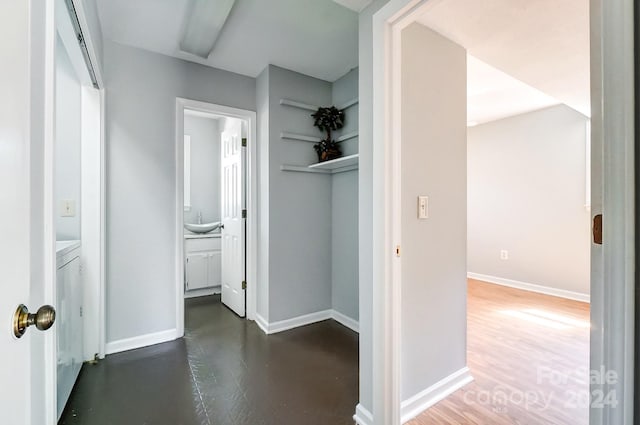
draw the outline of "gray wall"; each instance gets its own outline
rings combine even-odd
[[[287,98],[310,104],[327,105],[331,104],[331,84],[327,82],[274,66],[269,66],[268,75],[269,103],[269,297],[268,322],[275,322],[331,308],[331,193],[330,176],[317,174],[284,172],[279,169],[282,164],[310,164],[318,161],[312,143],[280,139],[283,131],[313,135],[312,119],[307,111],[278,104],[281,98]]]
[[[586,117],[564,105],[560,105],[470,128],[468,132],[468,243],[468,271],[500,278],[510,279],[589,295],[590,247],[590,215],[586,208]],[[509,260],[501,260],[499,252],[504,249],[509,251]]]
[[[201,213],[203,223],[220,221],[220,145],[221,135],[220,122],[214,119],[202,117],[190,116],[185,114],[184,125],[184,134],[191,136],[191,211],[184,211],[184,221],[190,223],[196,223],[199,211]]]
[[[107,342],[168,330],[175,329],[175,221],[175,124],[176,96],[255,111],[255,79],[250,78],[105,41],[104,55],[106,88],[107,234],[106,270],[107,276]],[[133,311],[134,315],[122,316],[121,311]]]
[[[358,317],[358,262],[358,170],[334,174],[331,179],[332,233],[331,239],[332,289],[332,308],[337,311],[357,321]],[[358,97],[358,69],[354,69],[332,84],[332,104],[338,106]],[[359,108],[357,104],[345,110],[345,126],[337,135],[350,133],[358,130],[358,118]],[[340,144],[344,156],[358,152],[358,137]]]
[[[403,31],[402,44],[402,242],[402,314],[401,349],[402,375],[401,390],[402,400],[406,400],[466,366],[466,297],[467,293],[466,270],[466,184],[466,50],[420,24],[413,24]],[[429,219],[417,220],[417,198],[420,194],[429,196]]]
[[[60,38],[56,35],[56,111],[55,188],[56,236],[57,240],[79,240],[81,235],[81,224],[80,220],[81,212],[81,102],[81,87],[77,76],[66,50]],[[75,200],[76,213],[74,217],[61,217],[61,204],[62,200]]]

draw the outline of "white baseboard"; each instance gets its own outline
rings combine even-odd
[[[259,314],[256,313],[256,317],[255,321],[258,326],[265,334],[269,334],[269,325],[267,321]]]
[[[589,303],[590,301],[590,295],[582,293],[559,289],[535,284],[487,275],[470,272],[468,272],[466,277],[473,279],[518,289],[549,295],[582,302]]]
[[[265,318],[258,314],[256,316],[256,323],[265,334],[273,334],[293,329],[299,327],[304,326],[322,321],[332,319],[352,330],[359,333],[359,323],[353,319],[345,315],[334,310],[325,310],[280,321],[269,323]]]
[[[105,351],[107,355],[145,347],[171,341],[175,340],[178,337],[176,328],[171,330],[163,331],[125,339],[109,342],[105,345]]]
[[[187,299],[206,296],[209,296],[217,294],[221,294],[221,288],[220,286],[216,286],[216,287],[200,289],[196,290],[186,291],[183,298]]]
[[[265,318],[260,317],[263,321],[262,325],[258,324],[266,334],[272,334],[281,332],[295,328],[330,319],[331,317],[331,310],[325,310],[288,319],[270,323],[263,319]]]
[[[332,310],[332,314],[331,318],[346,327],[359,334],[359,322],[335,310]]]
[[[473,379],[468,368],[464,367],[417,394],[406,400],[401,403],[401,421],[403,424],[416,417],[427,409],[474,380]]]
[[[357,404],[355,413],[353,417],[354,420],[357,425],[373,425],[374,421],[373,420],[373,415],[366,409],[360,404]]]

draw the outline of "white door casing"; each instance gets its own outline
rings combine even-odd
[[[241,121],[230,119],[227,123],[227,129],[221,135],[221,219],[223,227],[221,239],[222,249],[221,266],[222,302],[241,317],[246,314],[245,291],[243,284],[245,277],[245,221],[243,217],[244,183]]]
[[[634,0],[591,0],[592,158],[592,214],[603,211],[604,245],[592,247],[591,317],[591,367],[598,374],[602,370],[616,372],[618,379],[611,385],[594,384],[590,389],[608,394],[612,391],[620,404],[596,406],[590,410],[590,424],[633,424],[634,284],[634,133],[633,70]],[[399,378],[401,352],[399,348],[400,328],[399,311],[401,306],[398,290],[402,278],[399,260],[392,249],[400,243],[399,177],[400,131],[401,116],[399,90],[401,86],[399,54],[402,30],[417,19],[424,11],[423,6],[438,4],[441,0],[391,0],[373,15],[373,179],[374,229],[384,229],[373,234],[374,256],[381,261],[375,262],[373,289],[373,340],[373,417],[368,423],[391,425],[399,424],[400,391]]]

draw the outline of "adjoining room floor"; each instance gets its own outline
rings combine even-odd
[[[325,425],[353,425],[352,417],[358,400],[358,335],[334,321],[326,321],[266,337],[253,322],[240,319],[220,303],[220,296],[213,296],[186,300],[185,339],[110,356],[96,365],[85,365],[59,424],[66,425]]]
[[[589,304],[490,284],[470,279],[468,283],[468,362],[474,381],[437,404],[409,423],[409,425],[455,424],[500,425],[588,425],[589,331]]]

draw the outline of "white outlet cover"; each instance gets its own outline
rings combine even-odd
[[[63,217],[75,217],[76,213],[76,204],[75,200],[62,200],[60,204],[60,216]]]

